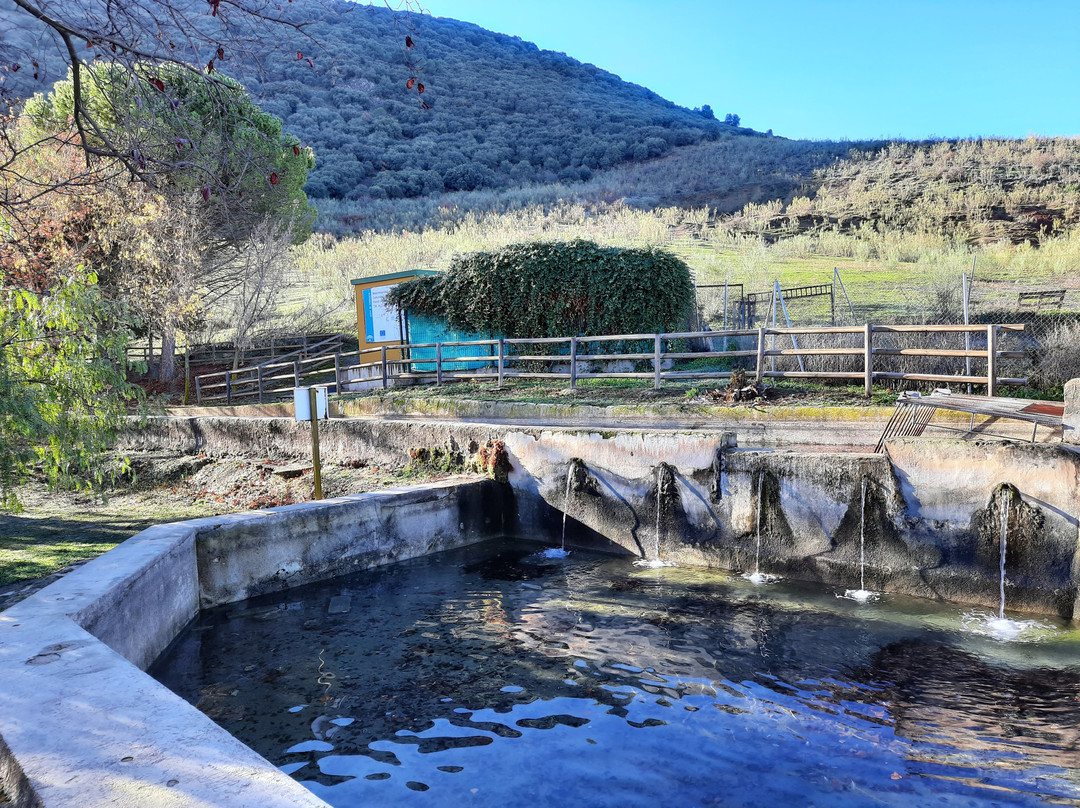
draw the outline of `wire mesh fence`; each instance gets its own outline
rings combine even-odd
[[[775,280],[771,289],[754,289],[735,283],[698,288],[699,313],[708,328],[805,327],[860,325],[871,322],[877,325],[940,323],[945,324],[1023,324],[1024,330],[1000,330],[998,349],[1004,353],[1001,375],[1030,379],[1029,386],[1053,395],[1068,379],[1080,376],[1080,272],[1026,283],[973,277],[968,274],[911,285],[884,306],[881,297],[861,294],[857,285],[850,295],[841,273],[834,270],[833,278],[826,284],[783,287]],[[900,351],[903,347],[942,352],[943,356],[914,358],[900,353],[882,358],[883,370],[898,373],[928,373],[961,377],[986,374],[985,359],[951,356],[948,352],[985,350],[987,337],[984,332],[932,333],[905,339],[903,346],[893,335],[882,335],[876,347]],[[836,353],[813,356],[770,357],[770,370],[852,372],[860,360],[841,351],[857,347],[854,335],[812,335],[797,338],[774,336],[775,348],[813,348]],[[914,386],[906,382],[897,382],[897,388]]]

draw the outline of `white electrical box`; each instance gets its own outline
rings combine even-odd
[[[328,419],[328,387],[301,387],[294,389],[294,397],[295,419],[299,421],[311,421],[310,390],[314,389],[316,394],[316,411],[318,419]]]

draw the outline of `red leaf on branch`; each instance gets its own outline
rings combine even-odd
[[[278,176],[276,172],[271,172],[269,179],[271,185],[275,185],[278,184],[279,180]]]
[[[224,60],[225,56],[225,52],[223,46],[218,46],[216,51],[216,55],[218,60]]]
[[[208,0],[208,1],[212,8],[212,16],[217,16],[220,3],[220,0]]]
[[[165,86],[163,81],[160,78],[150,79],[150,83],[160,92],[164,92]]]
[[[202,194],[204,201],[209,201],[211,196],[211,192],[209,187],[204,187],[202,190]]]
[[[210,60],[207,65],[206,69],[208,73],[212,73],[214,70],[214,61]]]
[[[22,66],[18,63],[13,63],[11,66],[11,71],[14,72],[18,72],[18,71],[21,67]]]
[[[311,58],[306,58],[307,64],[308,62],[309,67],[313,68],[314,66],[313,62]]]
[[[409,78],[406,84],[407,89],[412,90],[415,84],[415,78]]]
[[[411,49],[414,47],[414,43],[411,37],[407,35],[405,39],[405,45],[407,49]]]
[[[303,59],[303,55],[301,51],[297,51],[297,60],[301,60]]]
[[[300,150],[299,146],[295,145],[293,145],[293,149],[294,155],[299,156],[300,154]]]
[[[417,85],[417,92],[421,94],[425,92],[425,88],[424,84],[421,83]]]

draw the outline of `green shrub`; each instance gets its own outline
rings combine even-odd
[[[655,248],[605,248],[589,241],[578,240],[569,242],[532,242],[512,245],[494,252],[476,253],[456,258],[447,272],[399,284],[390,294],[390,302],[415,314],[441,318],[453,329],[477,333],[495,333],[510,337],[556,337],[670,331],[679,327],[690,313],[695,294],[688,265],[669,252]]]

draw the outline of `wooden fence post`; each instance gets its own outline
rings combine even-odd
[[[653,363],[654,365],[654,389],[660,389],[661,385],[661,360],[662,344],[661,333],[655,334]]]
[[[231,406],[232,394],[232,383],[231,379],[232,373],[231,371],[225,371],[226,389],[226,403]]]
[[[298,388],[301,386],[300,365],[300,360],[294,360],[293,364],[294,386]]]
[[[497,373],[498,376],[497,385],[500,390],[503,386],[504,378],[505,348],[505,342],[503,338],[498,339],[498,350]]]
[[[578,338],[575,336],[570,338],[570,386],[572,390],[576,389],[577,373],[577,354]]]
[[[387,353],[387,349],[385,345],[381,347],[381,363],[382,385],[384,389],[388,387],[388,376]]]
[[[264,400],[263,368],[261,364],[257,368],[258,403],[262,404]]]
[[[202,404],[201,384],[198,374],[194,378],[195,382],[196,394],[196,399],[197,405],[201,406]]]
[[[873,353],[873,328],[870,323],[866,323],[864,327],[864,393],[867,398],[872,397],[873,367],[872,359]]]
[[[763,326],[758,328],[757,360],[756,361],[756,382],[761,384],[764,373],[765,332],[765,328]]]
[[[436,343],[436,350],[435,362],[436,366],[436,381],[437,385],[441,385],[442,381],[442,343]]]
[[[990,323],[987,327],[987,395],[993,398],[996,394],[997,382],[996,378],[997,372],[996,362],[997,346],[997,326]]]

